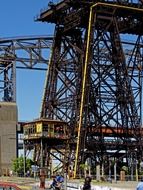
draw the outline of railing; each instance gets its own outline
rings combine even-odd
[[[40,39],[44,39],[42,38],[46,39],[50,40],[48,39],[52,40],[53,38],[53,36],[51,35],[30,35],[28,36],[18,36],[10,37],[0,38],[0,43],[4,43],[13,41],[22,40],[34,40],[37,39],[35,40]]]

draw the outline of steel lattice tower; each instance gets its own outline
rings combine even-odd
[[[71,132],[71,144],[70,148],[72,153],[69,159],[74,161],[74,178],[79,170],[79,165],[88,161],[91,166],[98,163],[104,165],[107,160],[107,164],[112,160],[122,163],[125,158],[128,167],[137,159],[142,161],[141,112],[142,84],[142,50],[143,45],[142,41],[143,27],[142,21],[143,11],[143,7],[141,2],[125,1],[82,1],[66,0],[57,4],[49,3],[49,9],[42,12],[37,20],[44,22],[55,23],[55,35],[47,79],[41,112],[41,118],[58,119],[67,121]]]

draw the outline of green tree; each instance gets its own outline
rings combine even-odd
[[[80,164],[81,173],[84,172],[84,178],[86,175],[87,169],[89,171],[90,168],[88,164]]]
[[[25,157],[21,156],[20,157],[13,160],[12,161],[12,168],[13,172],[14,172],[19,175],[23,175],[24,173],[24,158]],[[27,158],[26,157],[25,169],[26,173],[29,169],[29,172],[31,170],[31,166],[33,163],[33,161],[31,159]]]

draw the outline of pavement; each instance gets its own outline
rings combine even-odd
[[[108,182],[97,182],[93,180],[92,183],[92,190],[96,190],[100,189],[105,190],[103,189],[116,190],[136,190],[136,185],[137,187],[138,182],[134,181],[119,181],[115,182],[113,181],[112,183]],[[34,179],[36,178],[20,177],[15,177],[11,176],[13,177],[0,177],[0,181],[6,182],[10,182],[15,184],[23,190],[39,190],[39,178]],[[68,184],[72,184],[74,187],[75,188],[68,188],[68,190],[72,190],[71,189],[75,190],[80,189],[83,183],[83,180],[68,180]],[[52,180],[46,179],[46,187],[47,189]]]

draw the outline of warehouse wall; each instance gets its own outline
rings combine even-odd
[[[0,175],[7,175],[11,168],[12,159],[16,158],[16,127],[18,119],[18,116],[16,103],[6,102],[0,102]]]

